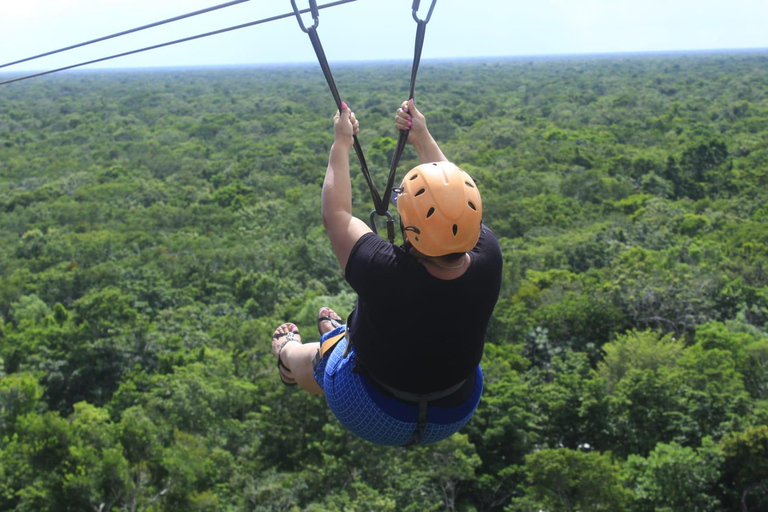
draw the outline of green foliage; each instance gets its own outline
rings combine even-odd
[[[736,370],[743,377],[745,389],[755,398],[768,398],[768,374],[766,370],[768,362],[768,334],[749,327],[738,321],[732,321],[727,324],[717,323],[705,324],[696,330],[696,344],[708,351],[718,349],[728,351],[734,362]]]
[[[736,432],[730,433],[721,440],[720,445],[724,458],[721,480],[725,491],[724,500],[733,510],[739,507],[758,510],[768,505],[768,460],[765,455],[768,450],[768,426],[763,425],[747,429],[742,432]]]
[[[610,447],[609,434],[611,427],[609,420],[609,403],[605,380],[598,377],[589,364],[589,360],[586,354],[577,352],[569,352],[555,359],[550,369],[544,372],[531,372],[532,381],[529,385],[532,405],[537,413],[533,416],[543,421],[536,428],[548,447],[563,447],[575,450],[585,446],[604,451]]]
[[[36,378],[30,374],[20,373],[14,373],[0,379],[0,433],[10,438],[15,431],[15,424],[17,419],[33,412],[39,412],[43,409],[43,405],[40,401],[43,395],[43,390]]]
[[[43,319],[51,313],[51,311],[47,304],[34,294],[20,297],[19,301],[11,304],[11,318],[15,323],[20,324],[24,322],[28,322],[34,324]]]
[[[683,343],[675,338],[670,334],[662,336],[652,331],[629,331],[603,346],[605,354],[603,359],[598,365],[599,372],[606,380],[609,390],[613,390],[617,383],[621,381],[631,370],[650,370],[657,373],[662,367],[672,367],[685,349]]]
[[[768,149],[768,57],[762,52],[717,55],[502,60],[477,63],[421,63],[419,104],[445,154],[475,177],[484,197],[484,221],[499,235],[505,260],[501,295],[489,327],[483,364],[485,383],[482,403],[463,432],[437,445],[406,450],[373,446],[347,434],[320,399],[279,387],[268,340],[276,324],[293,320],[311,342],[318,308],[327,304],[347,317],[356,300],[325,237],[320,218],[320,187],[332,138],[332,103],[317,67],[67,74],[0,88],[0,509],[24,511],[360,510],[743,510],[766,510],[765,428],[768,418]],[[402,99],[403,65],[340,66],[335,77],[361,121],[360,137],[376,184],[383,181],[397,138],[390,119]],[[353,212],[366,219],[371,207],[362,173],[353,172]],[[416,153],[407,147],[398,174],[417,163]]]
[[[620,482],[618,465],[612,461],[610,453],[584,452],[562,448],[556,449],[544,450],[530,454],[526,458],[529,475],[529,494],[523,499],[513,501],[513,505],[506,509],[511,511],[518,510],[524,511],[547,510],[562,512],[577,510],[592,511],[618,511],[627,510],[630,494]]]
[[[636,455],[630,455],[623,470],[625,481],[634,494],[633,511],[672,511],[683,510],[703,512],[721,510],[721,504],[714,494],[718,477],[722,456],[715,445],[710,440],[706,440],[698,450],[674,444],[659,443],[646,459]]]

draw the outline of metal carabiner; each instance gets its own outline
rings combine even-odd
[[[414,0],[412,6],[412,15],[414,20],[418,23],[424,22],[425,24],[429,22],[435,6],[437,0],[432,0],[432,2],[425,20],[421,20],[418,16],[418,12],[420,3],[420,0]]]
[[[296,0],[290,0],[296,17],[300,27],[303,32],[308,33],[310,29],[316,29],[319,24],[319,13],[317,5],[316,0],[309,0],[310,7],[309,11],[311,12],[312,16],[314,22],[312,27],[308,30],[305,26],[301,16],[302,11],[299,10],[296,4]],[[307,12],[305,9],[303,12]]]
[[[392,216],[388,210],[383,214],[386,216],[387,238],[390,243],[394,243],[395,239],[395,233],[394,220]],[[378,235],[378,231],[375,218],[378,212],[374,209],[370,215],[370,225],[374,233]]]

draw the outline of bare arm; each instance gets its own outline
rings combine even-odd
[[[335,140],[330,150],[329,160],[322,191],[322,220],[334,251],[343,271],[345,271],[348,259],[353,247],[360,237],[371,231],[367,224],[352,215],[351,198],[351,186],[349,162],[349,153],[353,143],[353,135],[359,131],[359,125],[354,115],[346,105],[342,104],[342,111],[337,113],[334,118]]]
[[[411,100],[403,103],[396,113],[395,120],[395,125],[398,130],[410,129],[408,140],[412,145],[416,151],[421,163],[427,163],[441,161],[448,161],[436,142],[428,130],[425,117],[415,106]]]

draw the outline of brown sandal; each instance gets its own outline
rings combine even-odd
[[[300,335],[298,329],[295,331],[280,333],[275,332],[272,338],[272,349],[277,359],[277,365],[279,372],[281,382],[287,386],[297,386],[295,379],[285,373],[291,373],[291,370],[282,362],[281,355],[282,350],[287,343],[294,341],[301,343],[301,340],[296,338]],[[286,338],[284,341],[280,342],[280,338]],[[291,324],[282,324],[285,325],[293,325]]]
[[[342,325],[343,325],[344,321],[335,311],[328,307],[323,307],[319,309],[317,320],[318,330],[322,336],[324,333],[320,329],[320,323],[324,321],[329,321],[332,325],[334,329]],[[338,318],[331,318],[333,314]],[[326,314],[322,314],[325,310]]]

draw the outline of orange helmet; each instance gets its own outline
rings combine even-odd
[[[419,165],[407,173],[398,192],[396,205],[402,222],[404,236],[418,251],[427,256],[437,257],[453,253],[467,252],[474,248],[480,236],[482,213],[482,201],[475,183],[472,178],[453,163],[443,161]]]

